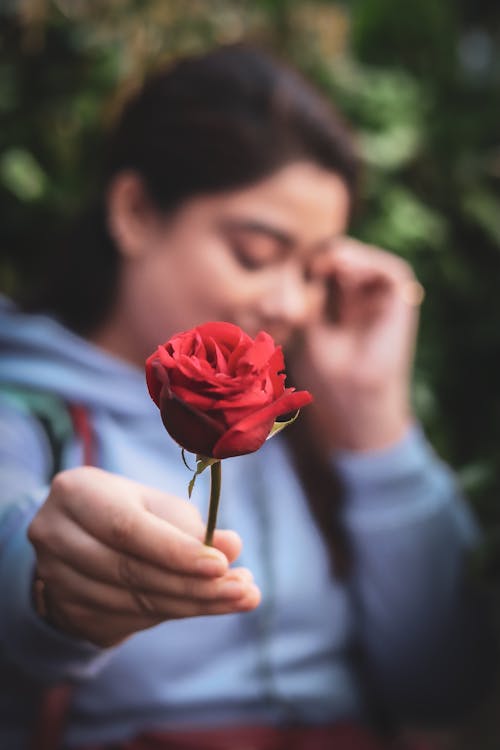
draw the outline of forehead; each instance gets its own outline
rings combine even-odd
[[[251,186],[235,191],[221,194],[210,199],[212,209],[219,219],[237,219],[263,222],[282,230],[300,240],[313,242],[336,235],[345,231],[350,207],[350,199],[348,190],[343,180],[337,175],[313,164],[305,162],[286,166],[269,177]]]

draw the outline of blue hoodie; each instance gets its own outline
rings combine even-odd
[[[219,526],[237,530],[245,543],[238,563],[250,567],[263,594],[262,604],[251,613],[170,621],[138,634],[108,650],[64,634],[40,619],[34,611],[30,594],[35,560],[25,529],[46,496],[52,449],[38,420],[0,396],[0,746],[12,750],[24,748],[38,685],[72,679],[76,684],[66,739],[68,748],[131,737],[145,729],[260,723],[329,723],[339,720],[366,720],[372,692],[396,716],[445,710],[466,685],[473,693],[475,676],[465,674],[460,682],[452,669],[457,653],[465,654],[474,638],[468,623],[470,612],[462,587],[464,553],[476,535],[473,523],[448,470],[436,456],[418,427],[413,427],[400,443],[380,453],[338,454],[333,459],[347,489],[344,520],[354,551],[354,566],[348,581],[335,580],[330,573],[327,553],[280,436],[252,455],[225,460]],[[94,347],[46,316],[22,314],[4,299],[0,309],[0,385],[15,384],[87,406],[96,435],[100,467],[184,497],[190,476],[182,462],[178,446],[168,437],[146,389],[143,372]],[[80,464],[82,447],[74,436],[64,446],[63,465],[68,468]],[[206,516],[207,480],[202,474],[192,500]]]

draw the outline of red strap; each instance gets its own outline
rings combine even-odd
[[[72,693],[72,686],[65,684],[60,684],[45,690],[42,695],[38,710],[38,716],[34,727],[29,750],[57,750],[61,747],[64,728],[69,710]]]
[[[92,427],[87,409],[83,406],[69,403],[68,408],[72,421],[75,434],[81,439],[83,448],[83,465],[96,465],[97,451]]]

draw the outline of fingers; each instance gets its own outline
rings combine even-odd
[[[251,573],[245,569],[230,570],[225,576],[211,579],[164,574],[159,590],[154,590],[150,581],[145,588],[135,585],[126,586],[131,568],[129,564],[121,564],[117,570],[128,572],[119,579],[121,585],[113,585],[93,579],[60,561],[42,554],[39,559],[37,572],[44,582],[46,613],[52,623],[69,633],[87,639],[101,646],[112,646],[135,632],[168,620],[189,617],[225,614],[248,611],[259,605],[261,593],[253,583]]]
[[[312,269],[313,273],[326,274],[333,272],[352,274],[355,278],[366,279],[373,276],[386,279],[395,282],[414,278],[413,272],[409,264],[401,258],[391,253],[371,245],[366,244],[352,238],[346,237],[339,241],[328,251],[317,256]]]
[[[127,638],[133,633],[158,625],[167,618],[160,618],[139,614],[104,613],[93,606],[88,606],[79,602],[67,604],[63,609],[55,603],[55,597],[48,591],[47,596],[47,603],[51,622],[66,632],[78,638],[83,638],[103,648],[113,647]],[[257,590],[255,597],[227,604],[218,602],[211,604],[207,604],[202,607],[194,604],[179,609],[178,614],[174,614],[171,619],[208,615],[220,615],[248,611],[255,608],[259,602],[260,595]]]
[[[331,322],[363,329],[374,324],[378,320],[396,313],[404,320],[410,320],[415,317],[414,312],[423,298],[423,289],[413,275],[411,267],[402,259],[381,249],[366,245],[350,238],[345,238],[327,252],[316,257],[312,273],[327,277],[330,290],[325,316]]]
[[[42,532],[30,533],[38,554],[39,567],[52,560],[65,564],[91,579],[119,586],[134,587],[147,591],[166,593],[182,594],[181,584],[176,581],[183,581],[187,573],[170,573],[166,565],[157,566],[140,558],[113,549],[94,538],[70,519],[60,515],[56,524],[51,524],[53,531],[49,536],[44,536]],[[231,574],[232,570],[227,570],[227,566],[219,566],[218,561],[207,558],[200,567],[196,576],[192,573],[192,580]],[[40,569],[40,574],[45,580],[49,577],[50,571]],[[225,532],[231,538],[232,532]]]
[[[63,609],[69,604],[79,604],[93,608],[102,614],[142,615],[159,621],[168,619],[205,614],[238,611],[247,600],[255,600],[256,593],[250,572],[244,569],[230,571],[226,576],[212,579],[166,575],[161,588],[156,590],[151,587],[113,585],[92,579],[62,563],[52,566],[41,560],[38,566],[38,572],[54,601]]]
[[[183,531],[175,525],[147,510],[143,495],[149,493],[149,489],[94,468],[86,467],[58,474],[52,484],[52,498],[63,506],[67,515],[91,536],[108,547],[147,561],[151,564],[179,572],[196,574],[202,571],[209,575],[221,574],[228,568],[228,561],[224,554],[215,548],[207,548],[201,540]],[[172,516],[178,523],[183,510],[187,511],[183,517],[186,522],[188,504],[176,498],[162,494],[165,504],[173,506]],[[204,527],[200,519],[197,529],[199,536],[203,535]],[[223,541],[234,551],[235,544],[222,536]],[[193,528],[195,519],[191,517],[188,523]],[[81,475],[85,471],[84,482]]]
[[[68,519],[61,519],[58,524],[62,541],[56,545],[57,549],[51,549],[55,545],[46,544],[38,551],[38,570],[41,577],[48,583],[52,581],[59,583],[64,569],[73,570],[79,575],[97,583],[110,584],[116,587],[138,590],[163,596],[173,595],[183,597],[205,598],[213,596],[216,588],[223,585],[225,581],[241,580],[247,582],[252,580],[251,572],[241,568],[225,570],[221,576],[216,572],[209,576],[204,568],[197,575],[173,572],[165,568],[158,567],[131,555],[111,549],[89,535]]]

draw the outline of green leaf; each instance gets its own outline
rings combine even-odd
[[[197,455],[196,461],[197,467],[195,471],[191,480],[188,485],[188,497],[191,498],[197,476],[201,474],[204,470],[213,464],[218,462],[221,459],[212,458],[204,457],[206,456]],[[184,460],[185,464],[187,467],[187,464]],[[184,454],[183,456],[183,461],[184,459]]]
[[[43,196],[47,186],[47,178],[45,173],[33,155],[28,151],[24,149],[14,147],[5,152],[0,159],[0,178],[6,188],[21,200],[27,202],[36,200]]]
[[[463,203],[465,212],[473,219],[490,238],[495,245],[500,245],[500,222],[498,204],[498,199],[494,193],[479,187],[470,191],[464,197]]]
[[[188,495],[189,499],[191,498],[194,487],[197,474],[197,472],[196,471],[193,475],[193,476],[188,485]]]

